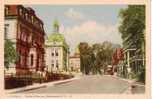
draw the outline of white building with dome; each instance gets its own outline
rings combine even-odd
[[[64,37],[64,35],[59,33],[59,24],[57,20],[55,20],[53,25],[54,31],[53,29],[53,33],[50,33],[52,34],[48,36],[46,41],[45,42],[45,49],[46,55],[45,53],[46,66],[46,70],[49,72],[67,72],[69,67],[68,68],[69,64],[69,46],[68,46]]]

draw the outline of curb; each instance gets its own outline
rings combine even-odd
[[[128,81],[127,82],[136,86],[146,86],[143,84],[135,83],[136,81],[135,80],[131,80],[123,78],[122,78],[115,76],[111,76],[113,77],[124,81]]]
[[[24,87],[15,89],[5,90],[5,92],[9,94],[14,93],[16,93],[26,91],[34,89],[37,89],[42,88],[47,86],[41,84],[37,84],[35,85],[26,86]]]
[[[20,88],[8,90],[5,90],[5,92],[9,94],[22,92],[36,89],[43,88],[50,86],[52,86],[62,84],[75,80],[80,79],[77,77],[73,78],[64,80],[55,81],[47,83],[39,84],[28,86],[27,86]]]
[[[126,81],[131,84],[135,82],[135,80],[131,80],[119,77],[115,76],[111,76],[114,78],[120,79],[121,80]]]

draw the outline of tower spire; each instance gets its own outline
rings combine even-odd
[[[56,18],[53,25],[54,33],[59,33],[59,23],[57,19]]]

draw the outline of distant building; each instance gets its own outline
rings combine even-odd
[[[41,19],[39,19],[32,8],[25,7],[21,5],[6,5],[5,8],[5,35],[5,40],[8,39],[9,39],[13,42],[17,52],[18,52],[19,56],[19,60],[15,63],[17,64],[11,64],[9,67],[9,69],[5,69],[5,74],[11,74],[26,75],[32,72],[41,72],[43,71],[45,66],[44,59],[44,52],[45,54],[44,47],[44,39],[45,31],[44,33],[43,23]]]
[[[75,72],[80,72],[80,54],[78,48],[77,49],[73,56],[70,56],[70,71]]]
[[[65,39],[63,35],[59,33],[59,24],[57,20],[55,20],[53,25],[53,29],[54,29],[52,34],[48,36],[48,37],[45,43],[45,47],[46,55],[45,53],[46,65],[46,70],[50,72],[64,72],[68,71],[69,61],[69,46],[67,44]]]

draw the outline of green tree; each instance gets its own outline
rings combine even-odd
[[[103,63],[102,57],[99,57],[102,55],[103,47],[102,49],[102,44],[98,43],[96,43],[92,45],[92,47],[93,53],[95,58],[92,70],[93,74],[94,74],[100,73],[101,75],[101,71],[104,61]]]
[[[126,40],[128,36],[129,38],[124,45],[126,46],[128,45],[133,46],[137,48],[141,48],[143,46],[141,46],[142,44],[140,43],[144,42],[144,38],[145,22],[145,6],[143,5],[130,5],[125,9],[121,9],[119,16],[121,19],[120,23],[119,30],[122,36],[122,39],[125,40]]]
[[[91,73],[93,74],[97,74],[97,73],[101,74],[101,69],[105,70],[108,65],[111,64],[112,60],[112,56],[114,51],[114,44],[113,44],[110,42],[106,41],[101,44],[99,43],[96,43],[91,46],[89,46],[89,44],[85,42],[81,42],[79,45],[80,57],[81,64],[81,68],[80,68],[82,73],[87,74]]]
[[[12,42],[8,39],[5,40],[4,54],[4,60],[5,58],[4,62],[5,68],[7,68],[8,69],[10,64],[13,63],[15,63],[17,61],[18,57],[18,55],[16,51],[14,46],[12,45],[14,45],[13,42]]]
[[[102,57],[104,57],[103,59],[104,63],[103,66],[104,70],[106,70],[108,65],[111,65],[112,61],[112,56],[114,52],[114,50],[113,45],[115,45],[110,42],[106,41],[104,43],[103,41],[102,47],[103,45],[103,49],[102,53],[103,53]]]
[[[92,49],[88,44],[89,43],[83,42],[82,41],[79,45],[80,57],[81,65],[81,69],[80,67],[81,72],[85,74],[89,74],[91,70],[93,63],[92,65],[94,58],[93,54]]]
[[[125,49],[134,47],[135,48],[139,50],[136,50],[136,55],[142,55],[144,58],[145,52],[145,39],[144,35],[145,31],[145,5],[129,5],[127,8],[123,9],[121,9],[119,16],[121,20],[120,22],[119,31],[121,33],[123,41],[123,45]],[[144,67],[139,71],[141,72],[140,75],[141,76],[145,75],[145,70],[144,68],[145,64],[140,64],[141,65]],[[139,67],[139,63],[138,65]]]

